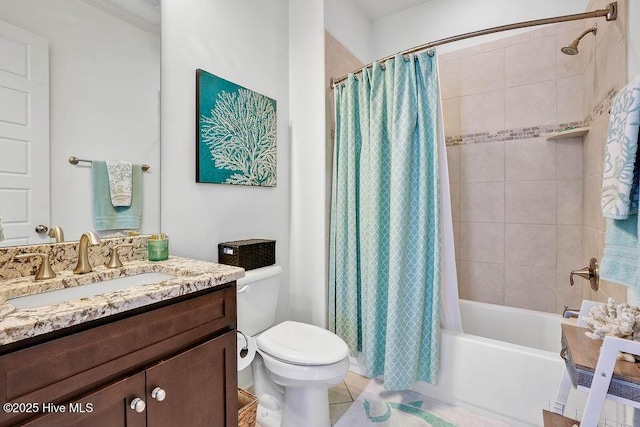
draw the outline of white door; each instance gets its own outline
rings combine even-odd
[[[0,246],[9,246],[49,242],[47,234],[38,234],[35,230],[38,224],[49,225],[49,77],[48,40],[0,20],[0,212],[6,241],[0,242]]]

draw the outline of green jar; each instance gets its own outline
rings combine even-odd
[[[165,233],[158,235],[152,235],[148,241],[148,257],[149,261],[160,261],[167,260],[169,255],[168,246],[168,239]]]

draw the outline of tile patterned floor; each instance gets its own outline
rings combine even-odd
[[[341,384],[330,389],[329,394],[330,411],[331,425],[333,426],[338,420],[349,408],[355,400],[365,389],[371,380],[367,378],[351,372],[348,372],[344,382]]]
[[[340,418],[350,408],[353,403],[369,384],[371,379],[359,375],[348,371],[344,382],[330,389],[329,392],[330,416],[331,426],[334,426]],[[496,425],[504,425],[502,422]],[[260,425],[256,423],[256,427],[260,427]]]
[[[353,402],[362,392],[366,388],[370,381],[370,379],[351,372],[348,372],[344,382],[330,389],[329,392],[330,414],[331,422],[332,427],[338,420],[349,408]],[[260,425],[256,423],[256,427],[260,427]]]

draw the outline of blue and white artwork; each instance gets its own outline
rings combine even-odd
[[[196,181],[203,183],[217,183],[271,187],[276,186],[276,101],[265,96],[202,70],[198,69],[196,73],[196,112],[198,132],[197,141]]]

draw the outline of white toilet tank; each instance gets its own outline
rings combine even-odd
[[[272,266],[246,271],[245,276],[237,281],[237,329],[245,334],[249,336],[253,336],[269,328],[275,323],[275,319],[282,269],[278,264]]]

